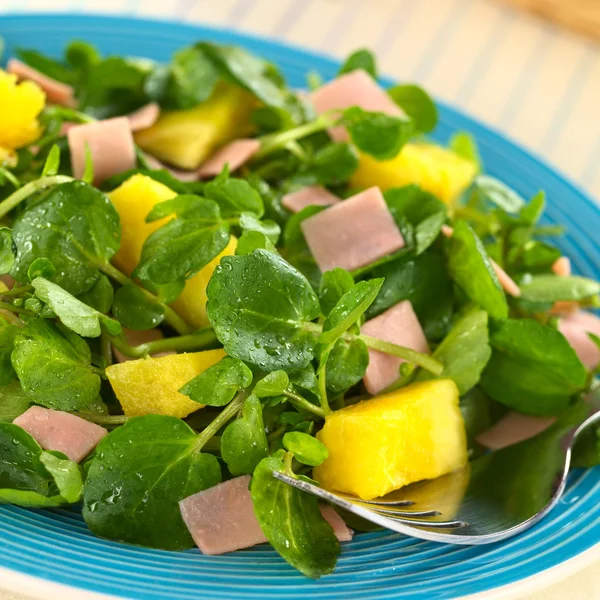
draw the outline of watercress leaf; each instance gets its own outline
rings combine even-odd
[[[58,81],[70,84],[74,83],[74,73],[65,65],[35,50],[19,48],[16,51],[17,56],[24,62],[36,70]]]
[[[221,454],[230,472],[234,475],[252,474],[259,462],[270,454],[263,421],[261,401],[252,394],[244,403],[240,417],[229,424],[224,431],[221,438]]]
[[[113,315],[123,326],[129,329],[140,331],[152,329],[158,326],[164,320],[164,307],[160,304],[150,301],[142,289],[135,285],[125,285],[118,289],[115,295],[113,309]]]
[[[494,399],[520,412],[542,416],[550,416],[557,415],[569,405],[572,396],[584,389],[587,381],[587,371],[568,342],[562,334],[551,327],[530,319],[512,319],[494,324],[491,332],[492,356],[482,376],[481,384],[485,392]]]
[[[559,249],[543,242],[533,240],[528,242],[521,248],[516,248],[518,255],[517,260],[513,261],[517,265],[530,271],[543,270],[548,270],[552,265],[562,254]],[[511,260],[512,248],[508,254],[508,260]]]
[[[327,316],[339,301],[343,295],[354,287],[354,281],[351,275],[345,270],[341,268],[335,268],[331,270],[323,273],[319,287],[319,299],[323,315]]]
[[[174,417],[158,415],[131,418],[125,425],[114,430],[100,442],[89,468],[83,498],[83,516],[90,529],[99,536],[154,548],[180,550],[192,548],[193,541],[179,510],[179,500],[215,485],[221,481],[220,465],[214,456],[199,452],[196,433],[184,422]]]
[[[224,357],[217,363],[213,365],[187,383],[180,389],[180,393],[203,405],[214,406],[224,406],[230,402],[238,391],[245,389],[251,385],[253,378],[252,371],[240,360],[229,357]]]
[[[13,242],[12,233],[10,229],[3,227],[0,230],[0,273],[3,274],[10,273],[15,261],[15,256],[13,248]]]
[[[283,438],[283,446],[289,451],[293,453],[297,461],[310,466],[318,466],[327,459],[329,454],[325,445],[314,437],[300,432],[287,432]]]
[[[470,226],[464,221],[456,221],[454,229],[454,234],[449,241],[448,260],[448,266],[451,277],[470,298],[496,319],[505,319],[508,315],[508,307],[505,295],[499,282],[486,251],[481,241]]]
[[[95,284],[89,290],[78,296],[83,303],[90,306],[99,312],[105,314],[109,312],[113,304],[115,292],[113,287],[108,277],[101,273]],[[42,275],[48,279],[53,276],[47,273]]]
[[[521,208],[519,215],[520,220],[526,224],[532,226],[537,224],[544,212],[546,204],[546,193],[541,189],[529,202]]]
[[[452,379],[456,383],[461,395],[465,394],[479,383],[480,377],[490,358],[492,351],[489,344],[488,325],[488,316],[486,312],[474,306],[457,320],[448,334],[442,341],[433,353],[433,357],[438,359],[445,367],[440,377]],[[421,381],[433,378],[431,374],[422,369],[417,379]]]
[[[474,179],[474,184],[487,200],[509,213],[518,213],[526,204],[523,198],[515,191],[499,180],[490,176],[481,174]]]
[[[262,398],[280,395],[284,393],[290,384],[290,380],[287,373],[279,370],[280,371],[274,371],[268,374],[256,384],[253,390],[253,395],[259,398]]]
[[[275,549],[286,561],[306,575],[315,579],[332,572],[335,566],[340,547],[331,527],[323,517],[319,509],[317,498],[273,478],[273,471],[283,472],[283,462],[279,456],[272,456],[261,461],[255,470],[251,485],[251,493],[255,514],[266,537]]]
[[[325,185],[333,185],[340,184],[347,181],[354,173],[358,169],[359,163],[359,158],[355,149],[349,143],[331,143],[318,150],[315,154],[309,167],[307,173],[314,176],[317,183]]]
[[[56,272],[56,268],[50,260],[44,257],[40,257],[35,259],[28,268],[27,273],[27,278],[31,281],[39,277],[42,277],[48,279],[54,276]]]
[[[318,380],[315,373],[314,367],[310,364],[301,369],[293,371],[288,374],[291,383],[295,389],[299,388],[305,392],[310,392],[317,400],[319,396]]]
[[[453,288],[447,272],[445,262],[440,254],[429,251],[415,258],[411,256],[398,259],[377,268],[371,273],[375,277],[384,278],[384,282],[377,297],[367,311],[366,315],[367,319],[373,318],[404,299],[410,301],[428,339],[439,340],[445,335],[449,328],[453,312],[454,300]]]
[[[278,253],[276,248],[269,238],[263,233],[256,231],[246,230],[238,240],[235,252],[236,255],[250,254],[257,249],[263,249],[270,252]]]
[[[51,148],[47,156],[42,170],[41,177],[52,176],[57,174],[60,166],[60,149],[58,145],[54,144]]]
[[[25,391],[32,395],[36,403],[46,407],[64,411],[81,409],[89,404],[97,397],[100,390],[100,378],[91,366],[91,352],[86,342],[81,338],[62,326],[42,319],[30,319],[15,338],[15,347],[11,357],[13,366]]]
[[[220,208],[223,218],[238,217],[245,212],[253,214],[256,218],[260,219],[264,213],[264,207],[262,199],[258,192],[246,181],[242,179],[232,178],[227,177],[223,180],[216,178],[205,185],[204,193],[206,197],[216,202]]]
[[[264,250],[256,250],[251,254],[223,258],[213,274],[207,289],[208,300],[207,309],[209,319],[227,354],[253,364],[264,370],[293,370],[305,367],[314,356],[315,338],[311,322],[319,316],[320,310],[318,300],[306,278],[279,256]]]
[[[27,282],[27,272],[31,264],[36,258],[45,257],[52,261],[57,270],[52,281],[74,295],[78,295],[90,289],[99,277],[98,265],[108,262],[120,246],[120,223],[118,213],[108,198],[98,190],[80,181],[75,181],[62,184],[48,192],[44,198],[23,213],[14,223],[13,237],[17,250],[17,256],[11,274],[17,281]]]
[[[527,276],[520,284],[521,292],[521,298],[526,301],[533,302],[577,301],[592,297],[600,293],[600,283],[590,279],[578,276],[567,276],[565,277],[550,274],[546,275]]]
[[[14,348],[14,344],[15,338],[19,331],[19,327],[8,322],[0,318],[0,386],[5,386],[9,384],[17,377],[11,362],[11,355]]]
[[[483,166],[475,138],[469,133],[464,131],[460,131],[454,134],[453,134],[449,141],[449,148],[456,154],[477,166],[478,173]]]
[[[344,74],[358,69],[362,69],[371,75],[375,79],[377,79],[377,69],[375,55],[367,49],[363,48],[357,50],[350,54],[341,67],[338,74]]]
[[[422,133],[428,133],[435,129],[438,119],[438,112],[435,103],[426,91],[418,85],[410,84],[403,84],[392,87],[387,92],[397,105],[413,120],[414,126],[414,131]]]
[[[101,189],[110,191],[115,189],[134,175],[141,174],[146,176],[165,185],[175,192],[183,195],[190,194],[191,190],[190,184],[185,183],[176,178],[175,176],[165,169],[133,168],[106,179],[102,184]]]
[[[334,345],[329,354],[326,365],[326,384],[327,390],[333,394],[339,394],[344,392],[358,383],[364,377],[369,361],[369,354],[368,349],[362,340],[358,339],[350,341],[340,339]]]
[[[101,57],[98,51],[94,46],[87,42],[79,40],[71,41],[65,50],[65,58],[67,62],[81,72],[87,72],[91,67],[100,62]]]
[[[394,116],[376,112],[367,112],[357,106],[353,106],[344,110],[343,115],[343,121],[353,142],[359,150],[374,157],[378,160],[386,160],[394,158],[408,141],[414,130],[412,120],[404,116]]]
[[[76,462],[64,458],[60,458],[52,453],[43,451],[40,455],[40,461],[52,477],[60,495],[67,503],[72,504],[77,502],[81,499],[83,488],[83,482],[81,469]]]
[[[276,244],[281,233],[281,228],[277,223],[271,220],[260,220],[251,213],[244,212],[240,216],[239,224],[243,231],[255,231],[261,233],[267,237],[272,244]]]
[[[14,381],[6,385],[0,386],[0,423],[6,422],[11,423],[16,418],[25,412],[29,408],[33,401],[32,397],[24,391],[18,381]]]
[[[165,218],[174,214],[179,217],[183,217],[191,215],[199,212],[201,216],[203,212],[209,210],[206,204],[206,200],[198,196],[190,194],[180,194],[174,198],[160,202],[154,205],[150,212],[144,220],[148,223]]]

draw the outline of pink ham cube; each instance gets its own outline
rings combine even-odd
[[[422,353],[429,353],[429,348],[424,332],[409,300],[405,300],[393,306],[383,313],[365,323],[361,328],[362,334],[409,348]],[[383,390],[399,378],[399,367],[404,361],[403,359],[369,349],[369,363],[363,380],[367,390],[371,395],[375,395]]]
[[[332,81],[325,84],[313,92],[311,96],[312,103],[317,114],[321,114],[336,109],[342,110],[356,105],[366,111],[381,112],[395,116],[399,116],[404,114],[400,108],[365,70],[355,70],[338,77]],[[343,127],[336,127],[329,130],[330,135],[336,141],[340,142],[348,140],[348,135]]]
[[[571,275],[572,273],[571,263],[569,258],[565,256],[561,256],[553,263],[551,267],[553,272],[558,276],[567,277]]]
[[[560,319],[558,329],[565,337],[576,352],[582,363],[589,369],[593,369],[600,364],[600,350],[596,344],[589,338],[588,332],[600,337],[600,319],[594,314],[583,311],[578,311],[567,314]]]
[[[515,412],[509,412],[492,427],[478,435],[476,439],[483,446],[491,450],[498,450],[531,438],[546,430],[555,422],[556,418],[545,418],[522,414]]]
[[[220,173],[227,164],[230,172],[236,171],[255,155],[260,148],[260,142],[255,139],[238,139],[222,147],[210,158],[203,163],[198,170],[197,173],[200,178],[214,177]]]
[[[135,132],[151,127],[158,120],[160,113],[160,106],[154,101],[143,106],[137,110],[127,115],[131,130]]]
[[[250,476],[244,475],[227,481],[188,497],[180,501],[181,514],[196,544],[203,554],[215,555],[253,546],[267,541],[255,515],[249,490]],[[344,542],[352,538],[352,532],[334,510],[324,506],[321,510],[323,515],[332,526],[339,540]]]
[[[372,187],[313,216],[302,221],[301,227],[308,245],[319,267],[322,272],[338,267],[351,271],[370,264],[379,259],[404,247],[405,242],[387,206],[379,188]]]
[[[136,163],[135,147],[129,120],[126,116],[109,119],[70,127],[67,134],[71,157],[72,170],[76,178],[81,178],[85,170],[86,142],[89,147],[94,168],[94,184],[98,185],[111,176],[124,172],[135,167]]]
[[[301,188],[294,192],[289,193],[283,196],[282,201],[282,206],[291,212],[296,213],[309,206],[328,206],[339,203],[340,199],[322,186],[314,185]]]
[[[26,431],[46,450],[59,451],[66,455],[71,461],[79,462],[92,451],[108,432],[105,428],[68,413],[49,409],[38,406],[33,406],[24,413],[15,419],[14,423]]]

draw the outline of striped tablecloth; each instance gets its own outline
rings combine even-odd
[[[372,48],[378,55],[382,72],[403,81],[417,81],[442,100],[459,107],[505,133],[544,158],[600,199],[600,45],[491,0],[0,0],[0,13],[27,11],[62,11],[110,13],[174,19],[231,27],[299,44],[342,57],[360,45]],[[596,565],[545,592],[530,596],[523,600],[598,600],[600,596],[600,565]],[[0,600],[22,600],[10,595],[0,593]]]

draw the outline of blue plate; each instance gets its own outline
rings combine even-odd
[[[182,600],[213,599],[337,599],[341,598],[423,600],[450,599],[488,591],[483,597],[500,597],[490,591],[523,580],[584,553],[600,542],[600,469],[573,473],[564,499],[548,518],[529,531],[508,541],[481,547],[464,547],[434,544],[386,532],[356,535],[353,541],[345,544],[335,573],[316,582],[301,576],[266,545],[218,557],[202,556],[198,551],[168,552],[139,548],[97,538],[88,531],[79,514],[66,510],[27,510],[10,506],[0,506],[0,571],[4,571],[0,587],[9,579],[8,570],[81,589],[67,596],[79,600],[90,597],[84,590],[125,598]],[[303,87],[308,70],[318,70],[326,79],[335,76],[338,62],[297,48],[228,31],[174,23],[79,15],[33,15],[0,17],[0,32],[6,42],[9,56],[16,46],[30,47],[59,56],[66,42],[75,37],[95,43],[103,53],[146,57],[166,61],[177,48],[203,38],[240,45],[280,65],[292,86]],[[537,159],[497,133],[452,108],[442,105],[440,123],[433,138],[444,143],[456,130],[468,130],[476,136],[487,171],[529,198],[540,188],[547,190],[549,203],[545,222],[566,224],[570,234],[560,245],[579,273],[600,279],[600,250],[594,241],[600,228],[600,210],[582,191]],[[67,597],[50,591],[59,589],[50,584],[40,597]],[[20,584],[23,593],[45,588],[33,585]],[[25,581],[14,572],[14,580]]]

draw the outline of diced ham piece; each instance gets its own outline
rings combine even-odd
[[[498,450],[531,438],[541,433],[547,429],[555,422],[555,418],[545,418],[522,414],[515,412],[510,412],[489,429],[478,435],[476,439],[483,446],[491,450]]]
[[[250,476],[244,475],[227,481],[188,497],[180,501],[181,514],[196,544],[203,554],[215,555],[250,547],[267,541],[255,515],[249,489]],[[332,508],[322,507],[322,513],[332,526],[339,540],[344,542],[352,538],[352,532]]]
[[[382,340],[409,348],[422,353],[429,353],[429,348],[425,335],[410,301],[406,300],[393,306],[383,313],[365,323],[361,328],[361,333]],[[372,395],[376,395],[399,378],[399,367],[405,361],[400,358],[369,349],[369,363],[363,381],[368,392]]]
[[[160,106],[154,101],[143,106],[137,110],[127,115],[130,125],[132,131],[136,132],[151,127],[157,121],[160,114]]]
[[[255,139],[238,139],[223,146],[212,156],[201,165],[197,172],[200,178],[214,177],[220,173],[226,165],[229,165],[229,171],[232,172],[236,171],[256,154],[260,148],[260,142]]]
[[[553,263],[551,268],[554,273],[559,276],[566,277],[570,276],[572,274],[571,263],[569,258],[565,256],[562,256]]]
[[[309,206],[328,206],[339,203],[340,199],[322,186],[316,185],[301,188],[294,192],[289,193],[283,196],[281,205],[291,212],[296,213]]]
[[[124,328],[123,332],[130,346],[135,346],[157,340],[164,339],[162,332],[158,329],[153,329],[141,331],[136,331]],[[113,353],[116,361],[120,363],[136,359],[125,356],[117,348],[113,347]],[[168,355],[175,354],[174,350],[150,354],[153,358],[157,358]]]
[[[313,216],[302,221],[301,227],[308,245],[319,267],[322,272],[338,267],[351,271],[369,264],[404,247],[405,242],[387,206],[379,188],[372,187]]]
[[[91,452],[108,432],[105,428],[68,413],[49,409],[38,406],[33,406],[24,413],[15,419],[14,423],[26,431],[46,450],[63,452],[71,461],[79,462]]]
[[[71,156],[71,163],[75,178],[81,178],[85,170],[86,142],[89,147],[94,167],[94,184],[99,184],[109,177],[134,168],[136,164],[135,146],[128,118],[123,116],[92,123],[77,125],[70,128],[67,133]]]
[[[316,113],[320,114],[337,109],[342,110],[356,105],[366,111],[375,112],[381,112],[391,115],[397,116],[405,114],[400,108],[366,71],[359,69],[342,75],[313,91],[311,95],[312,103]],[[330,135],[334,141],[341,142],[348,140],[348,135],[344,127],[336,127],[329,130]]]
[[[15,281],[11,276],[7,274],[2,274],[4,275],[0,275],[0,281],[10,290],[14,287],[15,283]]]
[[[144,157],[152,169],[159,170],[167,170],[174,177],[185,183],[195,182],[199,179],[197,171],[187,171],[179,170],[168,167],[163,163],[151,155],[144,154]]]
[[[592,369],[600,364],[600,350],[596,344],[589,338],[588,332],[600,337],[600,318],[593,314],[583,311],[577,311],[564,316],[559,321],[558,329],[566,338],[576,352],[582,362],[587,368]]]
[[[514,297],[521,297],[521,290],[514,280],[506,273],[503,268],[490,258],[491,264],[502,287],[506,293]],[[442,234],[446,237],[452,237],[454,233],[454,229],[448,225],[442,225],[441,230]]]
[[[57,104],[72,108],[76,107],[77,103],[75,99],[74,90],[72,86],[53,79],[17,59],[12,58],[8,61],[7,68],[8,72],[15,75],[20,79],[30,80],[35,83],[45,92],[48,102],[53,104]]]

